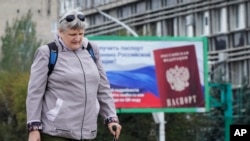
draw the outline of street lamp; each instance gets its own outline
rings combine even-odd
[[[95,8],[98,12],[99,13],[104,16],[112,20],[113,21],[114,21],[122,26],[130,32],[134,37],[138,37],[139,35],[137,33],[124,23],[113,17],[109,15],[97,8]]]

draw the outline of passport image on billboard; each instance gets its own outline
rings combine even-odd
[[[205,106],[204,99],[201,82],[200,81],[199,71],[197,61],[195,49],[194,45],[186,45],[188,46],[183,46],[168,48],[154,50],[154,55],[157,83],[161,101],[161,106],[169,108],[174,107],[203,107]]]

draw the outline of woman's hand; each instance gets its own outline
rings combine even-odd
[[[108,124],[108,127],[111,133],[111,134],[115,136],[115,137],[117,141],[120,135],[121,131],[122,128],[120,124],[115,122],[112,122]],[[113,126],[117,127],[116,128],[116,130],[113,129]]]
[[[29,137],[28,141],[41,141],[40,134],[40,132],[38,131],[30,131],[29,133]]]

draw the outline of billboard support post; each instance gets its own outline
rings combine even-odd
[[[159,123],[159,141],[165,141],[165,116],[164,112],[155,112],[157,113],[152,113],[152,115],[154,119],[155,123]],[[126,29],[135,37],[139,37],[139,35],[132,29],[124,23],[117,19],[109,15],[97,8],[95,8],[98,12],[99,13],[104,16],[119,24]]]

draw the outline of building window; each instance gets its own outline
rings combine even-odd
[[[229,22],[233,25],[231,25],[231,29],[240,29],[245,28],[245,17],[246,19],[245,12],[246,14],[245,9],[245,5],[243,4],[237,4],[239,5],[234,5],[232,6],[231,17],[230,15],[231,20],[230,21],[232,22]]]
[[[163,28],[164,29],[166,29],[164,33],[163,31],[163,34],[169,36],[174,36],[174,19],[173,18],[165,20],[165,24]]]
[[[203,26],[204,28],[203,21],[203,14],[204,13],[200,12],[196,14],[196,18],[197,16],[196,21],[197,19],[196,24],[197,30],[196,31],[196,35],[199,35],[197,36],[202,35],[203,35]]]
[[[186,17],[187,16],[182,16],[175,19],[177,19],[177,20],[175,24],[176,24],[177,28],[178,28],[176,32],[178,33],[175,35],[180,36],[186,36],[187,32],[187,25],[186,20],[187,22]]]
[[[250,45],[250,31],[248,31],[247,34],[247,44]]]
[[[229,72],[230,80],[228,81],[231,81],[233,85],[238,85],[242,83],[242,76],[243,78],[242,74],[244,74],[242,70],[243,70],[243,62],[233,62],[235,63],[231,63],[229,70],[228,68]]]
[[[104,5],[104,2],[106,1],[102,0],[95,0],[95,4],[96,6],[100,6]]]
[[[197,13],[196,23],[197,21],[196,25],[196,29],[197,33],[195,34],[200,35],[209,35],[209,14],[206,10],[206,12],[203,12]]]
[[[234,5],[232,9],[233,10],[232,13],[233,11],[233,16],[230,17],[235,17],[235,19],[233,19],[234,23],[232,24],[234,24],[234,28],[239,28],[239,6],[238,5]]]
[[[93,0],[85,0],[85,4],[86,8],[87,9],[91,8],[93,5]]]
[[[246,15],[250,15],[250,2],[248,2],[246,6]],[[247,22],[247,26],[250,27],[250,16],[246,16]]]
[[[178,5],[179,4],[183,3],[183,0],[177,0]]]
[[[161,0],[161,3],[162,7],[168,6],[166,5],[168,4],[167,1],[169,0]]]
[[[137,34],[142,35],[143,35],[143,25],[137,25],[139,26],[135,26],[134,29],[135,30]]]
[[[147,35],[151,36],[155,36],[156,34],[156,30],[157,32],[156,27],[156,22],[153,22],[149,24],[149,34]]]
[[[212,11],[212,15],[215,15],[213,16],[212,16],[213,22],[212,26],[213,24],[213,28],[212,28],[214,32],[212,33],[217,33],[221,31],[220,27],[221,23],[220,18],[221,20],[221,14],[220,9],[214,9],[216,10]]]
[[[234,33],[233,36],[233,47],[239,47],[244,46],[244,33],[242,32],[237,32],[239,33]]]
[[[47,11],[47,16],[50,16],[51,12],[51,0],[48,0]]]
[[[76,5],[78,6],[82,6],[83,4],[82,0],[76,0]]]
[[[111,20],[105,16],[101,16],[103,17],[103,21],[106,22]],[[109,11],[105,11],[106,14],[109,15],[110,15],[110,12]]]
[[[137,4],[135,3],[136,4],[132,4],[131,7],[131,14],[136,14],[137,12]]]
[[[213,15],[211,15],[213,28],[212,27],[213,33],[223,33],[227,32],[228,28],[227,30],[227,23],[228,25],[227,18],[227,9],[225,8],[217,8],[219,9],[215,9],[211,14]]]
[[[186,15],[185,20],[185,31],[186,31],[184,35],[190,37],[194,36],[195,30],[194,22],[195,22],[194,16],[191,14],[190,15]]]
[[[192,2],[194,0],[183,0],[184,3]]]
[[[146,0],[146,8],[147,12],[148,10],[152,10],[152,0]]]
[[[223,50],[227,48],[228,44],[228,37],[225,35],[221,36],[219,36],[214,38],[215,51],[216,50]]]
[[[89,24],[91,25],[95,25],[96,23],[95,16],[93,14],[92,16],[88,16],[89,18]]]
[[[177,5],[177,1],[175,0],[167,0],[167,4],[168,6],[172,6]]]
[[[121,7],[117,9],[117,18],[122,18],[123,16],[123,9]]]

